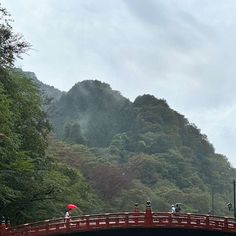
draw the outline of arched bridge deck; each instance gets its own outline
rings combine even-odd
[[[145,212],[117,213],[109,213],[101,215],[87,215],[71,218],[69,222],[64,222],[64,219],[47,220],[42,222],[39,222],[6,228],[2,226],[0,233],[0,236],[42,236],[49,235],[47,236],[60,235],[105,235],[143,235],[147,236],[152,235],[200,235],[214,236],[221,235],[236,235],[236,221],[232,218],[228,218],[205,215],[185,214],[179,213],[181,214],[164,213],[147,211]]]

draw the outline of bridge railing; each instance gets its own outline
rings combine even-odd
[[[172,214],[168,213],[153,213],[153,223],[154,225],[158,225],[158,227],[166,227],[167,225],[170,227],[178,227],[176,226],[187,228],[196,228],[200,229],[217,230],[222,230],[229,231],[234,230],[236,233],[236,222],[233,218],[221,217],[206,215],[183,214],[182,213],[178,214],[176,213]]]
[[[0,236],[25,236],[23,235],[32,236],[54,235],[59,233],[64,234],[82,231],[90,231],[102,229],[123,228],[175,228],[198,229],[213,231],[234,232],[236,233],[236,222],[234,219],[214,216],[205,215],[183,214],[181,213],[152,212],[150,211],[143,212],[110,213],[80,216],[71,218],[68,222],[63,219],[56,219],[21,225],[16,227],[2,229],[0,232]]]

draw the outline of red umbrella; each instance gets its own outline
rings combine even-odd
[[[73,204],[68,204],[67,207],[68,210],[73,209],[79,208],[75,205]]]

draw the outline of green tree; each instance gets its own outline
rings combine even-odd
[[[23,36],[17,33],[14,33],[12,26],[10,25],[11,19],[10,20],[10,15],[5,8],[2,7],[0,2],[0,67],[7,68],[5,67],[13,66],[16,59],[17,58],[21,58],[21,54],[25,53],[30,47],[30,44],[23,39]]]
[[[52,166],[52,161],[45,156],[45,150],[47,146],[47,136],[50,130],[49,124],[41,107],[40,99],[37,90],[33,84],[21,74],[15,71],[7,71],[0,68],[0,107],[2,108],[0,113],[1,121],[1,126],[0,130],[6,138],[0,141],[1,165],[0,164],[1,195],[0,200],[1,213],[11,217],[16,221],[24,219],[24,216],[34,202],[46,200],[56,194],[57,188],[53,187],[44,177]]]

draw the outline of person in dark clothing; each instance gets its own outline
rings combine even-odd
[[[181,208],[179,204],[176,204],[175,208],[175,212],[178,213],[182,212],[181,211]]]

